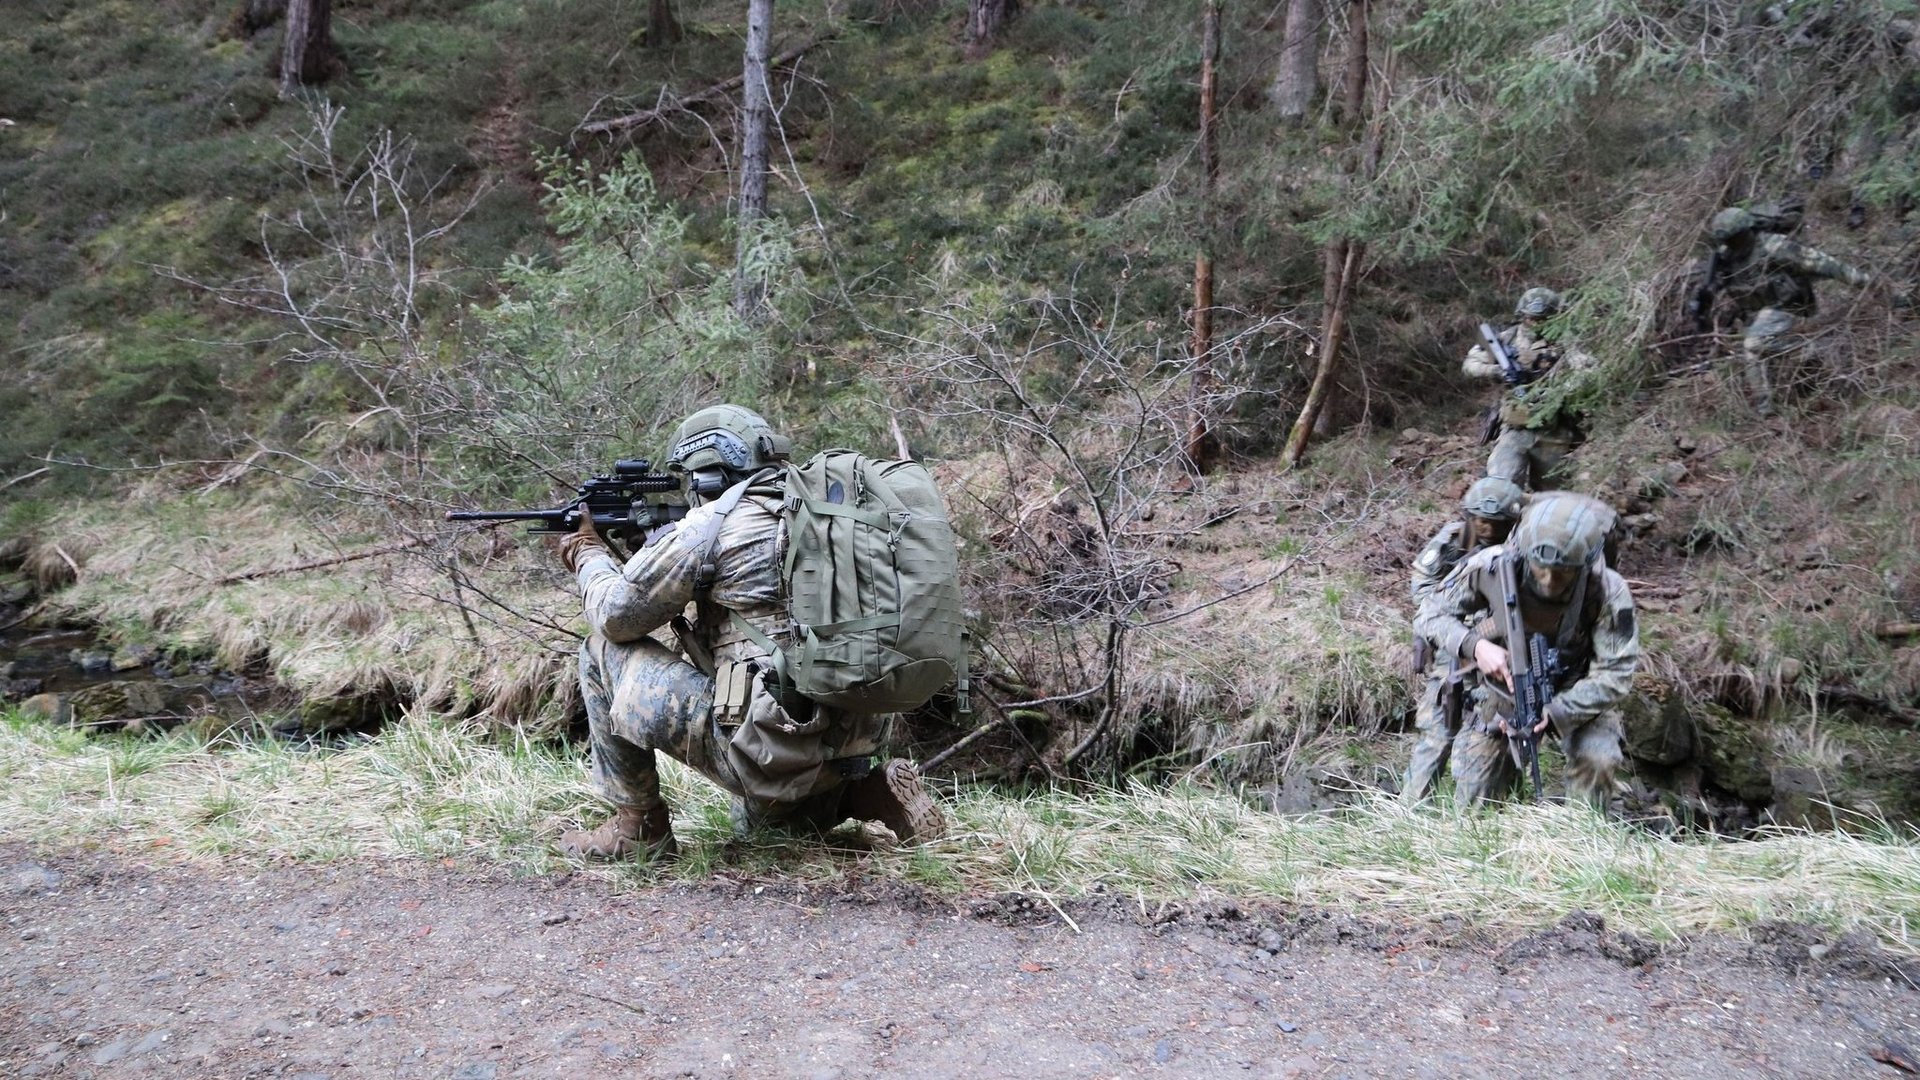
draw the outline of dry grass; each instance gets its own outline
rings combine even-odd
[[[567,626],[578,617],[563,574],[530,542],[493,545],[471,537],[460,541],[463,564],[483,571],[487,592],[526,618],[456,589],[442,569],[455,541],[452,534],[428,535],[420,548],[303,571],[222,583],[235,575],[317,562],[392,544],[397,540],[338,514],[302,516],[263,501],[244,506],[225,499],[176,495],[146,500],[147,514],[129,519],[123,503],[80,504],[39,530],[27,560],[33,570],[73,561],[72,584],[50,598],[67,615],[98,623],[112,636],[156,639],[171,647],[210,654],[229,669],[265,671],[308,698],[347,696],[390,688],[399,698],[510,725],[554,723],[555,694],[567,680],[574,639],[539,623]],[[465,616],[455,599],[473,607]]]
[[[915,849],[866,851],[844,834],[831,844],[780,839],[730,844],[726,808],[718,790],[670,763],[665,780],[687,856],[667,871],[621,866],[590,871],[636,885],[671,877],[700,880],[719,870],[828,881],[850,871],[918,882],[948,893],[1011,890],[1063,900],[1100,888],[1153,899],[1210,893],[1417,918],[1457,915],[1498,927],[1542,925],[1575,908],[1600,913],[1618,926],[1665,939],[1789,918],[1836,929],[1866,926],[1888,944],[1910,950],[1920,917],[1920,836],[1884,828],[1872,836],[1784,831],[1750,842],[1664,839],[1567,805],[1464,815],[1369,797],[1337,815],[1285,817],[1258,812],[1231,797],[1186,785],[1044,792],[1017,798],[978,788],[944,793],[958,828],[948,840]],[[456,859],[539,874],[565,866],[548,845],[560,827],[599,816],[577,757],[542,744],[495,742],[474,729],[419,717],[347,750],[301,750],[277,744],[209,744],[179,733],[160,740],[92,739],[11,716],[0,724],[0,767],[10,779],[0,803],[10,838],[48,844],[91,844],[187,859]]]

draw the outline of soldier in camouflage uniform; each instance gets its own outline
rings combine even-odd
[[[1562,296],[1553,290],[1534,286],[1523,293],[1515,309],[1521,321],[1499,333],[1500,341],[1525,374],[1526,384],[1511,388],[1500,403],[1500,433],[1488,460],[1486,475],[1511,481],[1527,490],[1537,490],[1549,485],[1564,458],[1585,438],[1577,418],[1556,409],[1552,417],[1541,416],[1535,388],[1550,378],[1594,367],[1594,357],[1576,347],[1550,341],[1541,335],[1544,323],[1563,308]],[[1482,343],[1471,348],[1462,365],[1463,373],[1474,378],[1504,379],[1506,375],[1496,357]]]
[[[1620,706],[1629,692],[1640,654],[1634,605],[1625,581],[1601,556],[1606,521],[1591,499],[1555,495],[1530,504],[1507,544],[1473,553],[1422,605],[1415,627],[1445,654],[1474,665],[1478,676],[1466,725],[1451,747],[1456,803],[1466,805],[1510,794],[1520,777],[1508,747],[1511,680],[1503,620],[1487,618],[1502,609],[1498,560],[1516,560],[1521,615],[1528,632],[1546,633],[1561,656],[1561,671],[1538,730],[1550,727],[1560,737],[1568,762],[1568,794],[1603,808],[1612,791],[1612,776],[1622,760]]]
[[[784,638],[788,599],[781,575],[788,531],[780,512],[790,443],[754,412],[724,404],[694,413],[677,430],[667,464],[686,475],[694,505],[673,530],[656,534],[622,566],[587,522],[561,542],[561,558],[578,580],[591,633],[579,653],[580,681],[590,726],[592,776],[615,812],[599,829],[567,832],[558,845],[568,854],[597,858],[668,858],[678,852],[657,773],[656,750],[674,757],[733,795],[736,828],[783,821],[830,828],[849,817],[885,823],[902,841],[934,838],[945,822],[908,762],[894,760],[875,770],[873,756],[886,739],[886,718],[843,713],[782,696],[763,671],[767,651],[727,616],[731,611],[777,642]],[[671,625],[678,652],[648,635]],[[723,672],[724,693],[716,694],[716,672]],[[797,722],[788,708],[807,714]],[[697,618],[683,617],[691,603]]]
[[[1791,202],[1747,209],[1735,207],[1722,210],[1711,219],[1707,233],[1715,246],[1704,291],[1728,298],[1736,320],[1746,320],[1742,344],[1742,366],[1750,402],[1757,413],[1768,416],[1774,412],[1774,368],[1789,361],[1799,345],[1792,331],[1799,319],[1816,313],[1815,280],[1827,277],[1861,288],[1872,280],[1867,273],[1784,235],[1798,228],[1803,216],[1801,205]]]
[[[1448,523],[1431,538],[1414,562],[1411,586],[1416,609],[1466,557],[1479,550],[1503,543],[1521,514],[1525,494],[1509,480],[1485,476],[1469,487],[1463,499],[1461,519]],[[1456,733],[1440,713],[1439,700],[1444,676],[1451,663],[1433,663],[1433,645],[1428,639],[1415,634],[1415,672],[1426,679],[1416,706],[1415,723],[1417,739],[1401,789],[1402,798],[1412,802],[1425,798],[1446,761]]]

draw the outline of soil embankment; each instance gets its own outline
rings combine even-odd
[[[1227,904],[1158,905],[1115,897],[1068,908],[1078,933],[1042,902],[1009,897],[957,902],[855,878],[813,888],[719,878],[711,887],[620,891],[572,875],[519,881],[361,864],[259,871],[226,866],[156,866],[120,855],[57,854],[0,847],[6,939],[0,962],[0,1073],[22,1076],[354,1077],[689,1076],[1429,1076],[1895,1077],[1920,1038],[1920,997],[1897,958],[1776,927],[1757,946],[1717,939],[1661,950],[1577,914],[1550,931],[1506,942],[1436,926],[1364,924],[1337,915],[1254,910]]]

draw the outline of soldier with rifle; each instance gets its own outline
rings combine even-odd
[[[1563,309],[1561,294],[1541,286],[1525,290],[1515,308],[1519,322],[1497,333],[1490,324],[1480,323],[1480,342],[1469,352],[1461,368],[1469,377],[1502,380],[1508,388],[1498,408],[1497,420],[1490,421],[1484,439],[1494,443],[1485,474],[1508,480],[1530,491],[1549,487],[1563,459],[1585,438],[1579,418],[1545,401],[1539,388],[1550,380],[1563,378],[1565,373],[1589,369],[1595,364],[1591,354],[1545,337],[1546,323]]]
[[[1541,738],[1550,733],[1559,736],[1567,759],[1567,792],[1602,809],[1612,792],[1613,775],[1622,760],[1620,705],[1630,691],[1640,654],[1634,604],[1625,580],[1605,564],[1604,548],[1610,511],[1586,496],[1552,492],[1529,505],[1507,544],[1474,553],[1424,602],[1415,629],[1470,672],[1440,707],[1460,712],[1464,728],[1451,747],[1456,802],[1465,805],[1508,796],[1526,775],[1537,799],[1541,794],[1537,755]]]
[[[1774,414],[1776,369],[1792,358],[1800,343],[1792,332],[1798,321],[1817,312],[1814,282],[1822,278],[1838,280],[1859,288],[1872,282],[1870,274],[1787,236],[1803,222],[1803,204],[1795,199],[1748,208],[1732,207],[1716,212],[1706,231],[1711,250],[1689,296],[1686,310],[1702,333],[1713,331],[1715,301],[1724,300],[1734,324],[1744,323],[1741,352],[1744,379],[1751,407],[1761,416]]]
[[[1477,551],[1503,543],[1519,518],[1526,494],[1508,480],[1484,476],[1469,487],[1461,503],[1461,517],[1443,526],[1429,541],[1414,562],[1410,589],[1416,608],[1436,589],[1461,561]],[[1458,659],[1436,656],[1432,641],[1415,634],[1413,672],[1424,683],[1416,703],[1415,726],[1418,736],[1401,790],[1402,798],[1413,802],[1425,797],[1445,764],[1460,722],[1457,714],[1449,718],[1440,706],[1444,686],[1458,687],[1462,671]]]
[[[650,474],[646,462],[621,462],[612,476],[590,480],[574,503],[551,511],[465,513],[460,520],[534,519],[537,531],[565,531],[558,554],[582,592],[589,633],[579,653],[579,682],[589,723],[592,776],[613,812],[599,827],[567,832],[558,839],[561,852],[581,858],[662,860],[679,852],[658,772],[657,753],[674,757],[731,795],[735,829],[779,825],[828,830],[849,818],[883,823],[903,842],[933,840],[945,830],[945,817],[908,761],[880,759],[892,716],[854,707],[854,701],[815,702],[799,689],[792,668],[814,659],[799,639],[843,641],[855,630],[892,630],[903,618],[801,623],[790,577],[803,538],[793,522],[797,507],[835,522],[889,530],[896,545],[926,563],[935,556],[917,536],[947,536],[945,520],[905,511],[884,514],[871,510],[862,472],[820,506],[796,489],[807,468],[789,464],[791,442],[753,411],[730,404],[701,409],[682,422],[672,438],[667,474]],[[691,508],[648,509],[635,498],[684,484]],[[874,567],[846,566],[846,577],[871,582]],[[616,557],[609,540],[638,549]],[[671,628],[674,648],[652,636]]]

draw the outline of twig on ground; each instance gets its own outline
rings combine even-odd
[[[4,491],[18,484],[51,472],[51,466],[44,466],[12,478],[0,485],[0,491]]]

